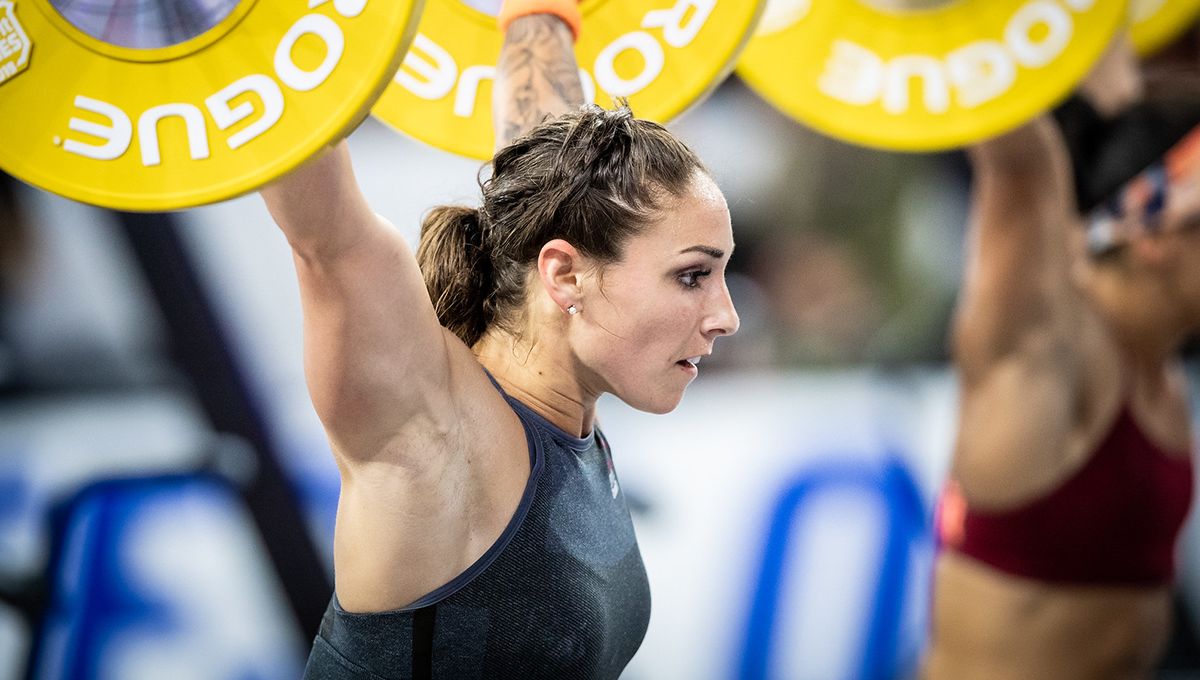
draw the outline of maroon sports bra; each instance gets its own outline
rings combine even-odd
[[[938,532],[944,546],[1013,575],[1059,584],[1117,585],[1164,585],[1173,581],[1175,573],[1175,542],[1191,505],[1193,482],[1191,458],[1173,458],[1147,438],[1126,407],[1121,410],[1108,436],[1081,469],[1056,489],[1021,507],[997,512],[972,511],[951,481],[939,506]]]

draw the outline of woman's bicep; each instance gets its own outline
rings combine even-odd
[[[304,315],[304,355],[306,377],[312,401],[331,438],[338,441],[342,454],[356,458],[374,456],[385,441],[416,415],[440,408],[448,400],[449,338],[438,322],[412,251],[392,226],[379,217],[374,228],[351,248],[328,260],[295,255]]]

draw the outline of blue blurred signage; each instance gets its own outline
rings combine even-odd
[[[803,517],[818,496],[825,493],[855,491],[877,495],[886,511],[886,537],[873,598],[873,606],[863,630],[859,669],[852,677],[856,680],[892,680],[904,672],[898,656],[902,619],[910,573],[910,557],[917,542],[930,540],[931,531],[917,486],[897,455],[891,455],[881,463],[842,455],[807,468],[786,487],[776,503],[770,519],[761,567],[751,604],[744,645],[737,677],[741,680],[767,680],[775,642],[782,579],[788,562],[793,525]]]

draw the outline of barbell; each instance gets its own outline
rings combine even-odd
[[[291,170],[352,131],[371,111],[391,125],[436,147],[475,158],[489,158],[493,144],[490,86],[503,37],[494,22],[500,0],[165,0],[139,3],[131,15],[118,0],[0,0],[0,168],[29,183],[78,201],[126,211],[172,210],[214,202],[250,192]],[[856,0],[583,0],[584,30],[575,49],[586,96],[604,105],[625,97],[640,116],[666,122],[711,92],[736,65],[743,78],[766,99],[808,126],[858,144],[905,150],[928,150],[960,146],[1000,133],[1050,108],[1076,85],[1130,15],[1139,48],[1149,53],[1182,31],[1200,13],[1200,0],[1102,0],[962,0],[924,10],[888,10]]]
[[[575,50],[586,100],[608,106],[617,98],[627,99],[637,115],[664,123],[709,94],[732,71],[765,6],[765,0],[583,0],[583,29]],[[494,18],[500,7],[499,0],[428,0],[414,45],[374,111],[378,118],[422,141],[471,158],[486,159],[492,156],[494,142],[489,91],[503,37]]]
[[[1152,55],[1175,40],[1191,26],[1195,24],[1197,17],[1200,13],[1200,0],[1130,0],[1129,7],[1132,39],[1140,55],[1144,57]]]
[[[962,146],[1007,131],[1049,109],[1066,97],[1094,64],[1126,20],[1126,0],[963,0],[920,9],[889,9],[858,0],[782,0],[772,8],[738,66],[738,74],[767,101],[803,123],[832,136],[861,145],[904,151],[929,151]]]
[[[139,211],[173,210],[218,201],[252,191],[297,166],[359,125],[397,67],[416,27],[423,0],[220,0],[213,2],[136,3],[137,13],[122,12],[127,5],[116,0],[0,0],[0,83],[0,168],[20,179],[66,197],[109,208]]]

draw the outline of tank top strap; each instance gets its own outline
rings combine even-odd
[[[602,447],[607,445],[597,427],[593,431],[589,436],[581,438],[571,435],[528,406],[524,403],[508,394],[485,367],[485,372],[492,383],[526,426],[546,434],[558,444],[577,453],[588,450],[594,443]]]

